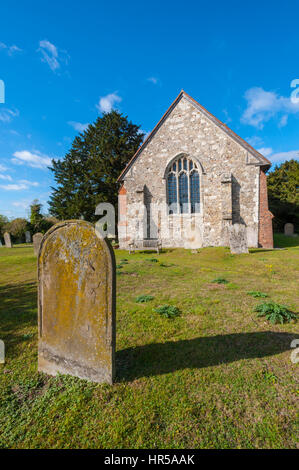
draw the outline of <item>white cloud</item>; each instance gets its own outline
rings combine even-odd
[[[33,182],[23,179],[25,180],[22,180],[18,181],[22,184],[24,184],[28,186],[35,186],[33,187],[39,186],[39,183],[37,182]]]
[[[154,77],[150,77],[146,79],[148,80],[146,81],[148,81],[156,85],[157,83],[158,85],[158,78]]]
[[[266,122],[275,117],[280,117],[279,125],[284,126],[287,122],[287,118],[289,114],[295,114],[299,113],[299,103],[293,103],[290,97],[281,96],[274,92],[270,91],[266,91],[262,88],[258,87],[254,87],[247,90],[245,94],[245,98],[247,102],[247,106],[240,120],[245,124],[251,125],[257,128],[262,129],[265,123]]]
[[[87,129],[89,124],[88,123],[84,124],[79,122],[71,121],[70,121],[67,123],[77,131],[79,132],[83,132]]]
[[[27,209],[29,207],[30,203],[31,202],[25,201],[27,202],[23,201],[14,201],[16,202],[12,202],[12,205],[16,207],[21,207],[19,208]]]
[[[254,136],[250,137],[246,137],[246,139],[245,139],[250,145],[254,147],[257,146],[263,145],[263,139],[258,136]]]
[[[280,120],[278,126],[278,127],[282,128],[280,127],[285,127],[287,124],[288,119],[288,115],[283,115]]]
[[[24,184],[20,184],[16,183],[15,184],[1,185],[0,186],[2,189],[10,191],[11,190],[15,190],[13,191],[28,189],[28,186]]]
[[[122,100],[122,98],[115,93],[112,93],[100,98],[98,105],[96,105],[97,109],[101,112],[107,112],[107,113],[111,111],[116,103],[120,103]]]
[[[16,191],[29,189],[30,187],[35,186],[33,187],[39,186],[39,183],[26,180],[21,180],[15,183],[4,185],[0,185],[0,189],[1,188],[8,191]]]
[[[1,172],[5,172],[7,169],[7,167],[3,166],[5,165],[0,164],[0,170]]]
[[[42,61],[48,64],[52,71],[54,71],[60,67],[60,65],[58,61],[58,51],[56,46],[48,41],[49,40],[43,40],[39,42],[39,47],[38,51],[41,52],[42,56]]]
[[[20,165],[24,164],[34,168],[39,168],[44,169],[51,165],[51,159],[49,156],[40,154],[39,152],[32,153],[32,152],[25,150],[23,151],[18,151],[13,154],[14,158],[11,160],[14,164],[18,164]]]
[[[2,174],[0,174],[0,179],[10,181],[12,181],[12,179],[10,175]]]
[[[259,147],[261,148],[257,148],[257,151],[267,158],[273,163],[280,163],[293,159],[298,160],[299,158],[299,150],[293,150],[285,152],[278,152],[274,153],[272,148],[270,147]],[[254,136],[246,139],[252,146],[261,145],[263,144],[263,140],[259,137],[258,136]]]
[[[299,150],[294,150],[286,152],[281,152],[275,153],[270,156],[270,160],[274,163],[287,161],[293,159],[298,160],[299,158]]]
[[[22,49],[15,45],[9,46],[2,42],[0,42],[0,49],[5,50],[9,56],[11,56],[15,53],[18,52],[22,52]]]
[[[258,152],[264,156],[267,157],[272,154],[273,150],[271,147],[264,147],[257,149]]]
[[[11,120],[15,117],[19,116],[19,112],[18,110],[14,110],[14,111],[10,109],[5,108],[0,111],[0,121],[6,123],[11,122]]]
[[[225,118],[224,123],[227,124],[231,122],[232,120],[229,115],[227,110],[226,109],[222,109],[224,110],[222,111],[225,116]]]
[[[41,53],[42,57],[41,58],[42,62],[47,63],[51,70],[54,72],[60,68],[62,62],[68,64],[69,56],[66,51],[58,49],[54,44],[47,40],[43,40],[39,42],[39,47],[37,51]]]

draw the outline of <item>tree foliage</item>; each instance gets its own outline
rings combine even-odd
[[[30,223],[34,232],[39,232],[42,224],[43,218],[43,216],[41,212],[42,208],[42,204],[36,199],[31,203],[30,208]]]
[[[6,230],[6,225],[9,221],[7,217],[3,215],[0,214],[0,235],[3,235]]]
[[[57,218],[49,216],[45,216],[42,212],[43,205],[36,199],[30,204],[30,220],[29,229],[33,234],[39,232],[44,233],[56,223],[59,222]]]
[[[95,209],[99,202],[109,202],[116,206],[117,200],[118,186],[116,180],[121,172],[140,145],[143,139],[139,126],[135,125],[117,111],[106,113],[97,119],[95,123],[90,125],[86,131],[75,138],[70,150],[62,160],[52,160],[52,169],[57,186],[53,191],[49,201],[50,213],[61,220],[82,217],[86,220],[93,221],[97,220]]]
[[[267,182],[268,188],[269,208],[275,217],[273,220],[275,230],[279,231],[283,231],[284,224],[289,222],[295,224],[295,230],[299,231],[299,162],[295,160],[291,160],[285,162],[279,166],[276,166],[274,170],[268,174]]]
[[[24,241],[25,235],[25,233],[28,229],[28,222],[26,219],[22,218],[17,218],[12,220],[5,225],[5,230],[11,234],[14,238],[14,240],[16,240],[20,242]]]

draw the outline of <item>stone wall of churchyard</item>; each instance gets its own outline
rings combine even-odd
[[[166,187],[165,170],[169,162],[179,154],[184,153],[200,164],[201,204],[201,212],[197,215],[188,217],[196,227],[196,235],[192,242],[185,242],[161,231],[161,235],[163,246],[211,246],[217,246],[228,245],[226,225],[233,223],[241,223],[247,226],[248,246],[258,247],[259,208],[259,180],[260,168],[254,164],[256,160],[241,146],[183,97],[141,153],[126,175],[120,193],[119,209],[120,213],[119,234],[120,248],[126,248],[130,240],[142,237],[143,212],[142,207],[145,198],[152,203],[166,203]],[[181,217],[176,215],[168,218],[174,230],[178,230],[182,222],[186,221],[186,216]],[[231,187],[223,191],[222,175],[231,176]],[[224,220],[223,211],[227,209],[230,203],[232,208],[232,220]],[[140,208],[136,207],[136,203],[140,203]],[[226,199],[231,197],[231,201]]]

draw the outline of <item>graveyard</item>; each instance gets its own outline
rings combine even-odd
[[[298,365],[291,360],[291,343],[296,337],[297,323],[272,324],[264,317],[258,317],[255,307],[267,300],[286,305],[294,313],[298,307],[299,237],[274,234],[275,250],[250,249],[248,254],[234,255],[226,247],[209,247],[196,250],[178,249],[163,249],[162,253],[137,251],[134,255],[116,248],[116,366],[114,384],[101,384],[64,374],[53,376],[38,371],[37,259],[31,243],[0,248],[0,331],[6,347],[6,361],[0,368],[0,447],[18,448],[296,448],[296,406],[298,395],[296,372]]]

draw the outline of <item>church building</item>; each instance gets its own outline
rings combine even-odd
[[[129,162],[120,175],[118,236],[120,249],[128,249],[132,244],[140,248],[149,246],[157,240],[165,247],[199,248],[209,246],[229,246],[229,227],[234,224],[244,225],[249,247],[273,248],[272,220],[273,216],[268,208],[266,173],[272,163],[182,90],[175,100]]]

